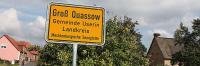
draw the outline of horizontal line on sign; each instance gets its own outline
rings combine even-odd
[[[104,12],[104,8],[100,7],[89,6],[79,5],[69,4],[57,3],[53,3],[55,4],[51,4],[50,6],[54,5],[57,6],[70,7],[79,8],[88,9],[99,10],[103,10]]]

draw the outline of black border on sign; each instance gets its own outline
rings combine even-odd
[[[73,44],[77,43],[75,44],[88,45],[95,45],[100,46],[104,45],[105,41],[105,35],[106,31],[105,33],[106,28],[106,24],[104,23],[105,19],[105,9],[101,7],[86,6],[82,5],[76,5],[70,4],[56,3],[51,3],[49,6],[50,11],[48,12],[48,16],[46,16],[50,19],[47,19],[48,24],[45,25],[48,25],[48,30],[46,26],[46,33],[45,31],[46,37],[45,35],[45,39],[47,42],[58,43],[68,43],[66,44],[70,43],[68,44]],[[51,13],[51,6],[55,6],[70,7],[77,8],[88,9],[97,10],[101,10],[102,12],[102,26],[101,24],[102,28],[102,30],[101,37],[102,35],[101,42],[94,42],[80,41],[75,41],[67,40],[53,39],[49,39],[50,21],[51,15],[50,17]],[[47,33],[48,31],[48,34],[46,34]]]

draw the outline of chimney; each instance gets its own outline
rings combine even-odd
[[[154,37],[159,37],[160,35],[160,33],[154,33],[154,35],[153,33]]]

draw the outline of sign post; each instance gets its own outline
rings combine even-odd
[[[73,44],[73,66],[76,66],[77,54],[77,50],[78,44]]]
[[[76,66],[77,52],[77,48],[78,44],[83,45],[90,45],[101,46],[104,44],[105,40],[105,25],[104,20],[105,18],[104,13],[104,9],[100,7],[96,7],[77,5],[67,4],[55,3],[51,3],[49,7],[47,23],[46,24],[46,37],[45,37],[47,42],[58,43],[73,44],[73,66]]]

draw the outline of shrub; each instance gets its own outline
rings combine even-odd
[[[3,64],[4,62],[5,61],[0,58],[0,64]]]

